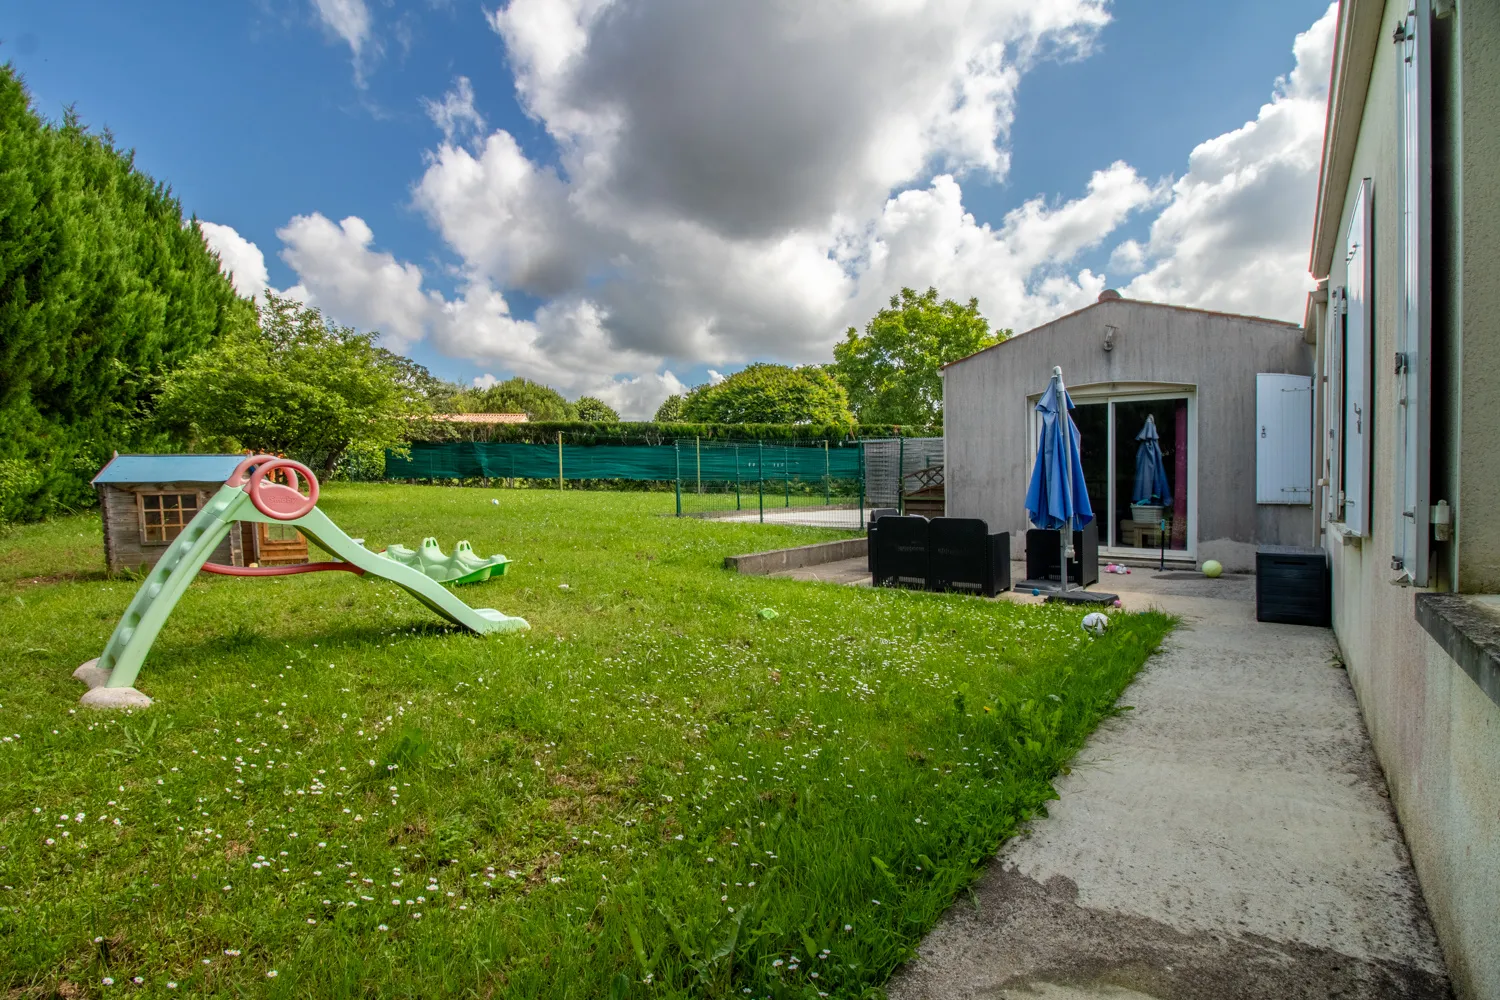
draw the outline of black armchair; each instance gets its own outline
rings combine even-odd
[[[937,591],[962,590],[976,590],[990,597],[1010,589],[1010,536],[1008,532],[989,534],[987,523],[983,519],[938,517],[929,522],[927,589]]]

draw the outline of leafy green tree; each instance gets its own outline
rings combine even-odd
[[[529,419],[535,421],[564,421],[577,419],[577,409],[558,392],[550,387],[518,376],[482,389],[467,389],[457,400],[458,412],[493,413],[526,413]]]
[[[327,478],[344,458],[379,454],[402,445],[412,418],[427,410],[423,398],[408,384],[410,372],[374,344],[375,335],[328,323],[318,310],[271,294],[260,310],[260,325],[247,333],[224,337],[214,349],[200,353],[164,378],[159,403],[161,418],[202,445],[284,454],[304,462]]]
[[[590,396],[582,396],[574,404],[578,420],[587,422],[600,423],[610,423],[619,422],[620,418],[618,412],[598,398]]]
[[[384,348],[376,348],[377,354],[395,370],[398,384],[425,403],[432,412],[439,413],[456,412],[457,401],[464,392],[464,387],[435,376],[424,366],[410,358],[390,351]]]
[[[751,365],[717,384],[703,385],[690,391],[683,403],[682,420],[707,423],[850,424],[854,420],[844,391],[828,373],[816,366],[796,367],[762,363]]]
[[[979,314],[977,298],[962,305],[951,299],[939,300],[935,287],[920,294],[905,287],[867,325],[863,336],[850,326],[845,340],[835,346],[832,372],[849,397],[850,404],[861,423],[937,426],[943,421],[941,366],[997,343],[1011,335],[1009,328],[991,333],[987,320]]]
[[[186,220],[167,187],[135,168],[132,153],[118,149],[110,136],[90,133],[70,110],[57,125],[41,120],[13,66],[0,64],[0,462],[7,462],[5,516],[27,518],[94,502],[88,481],[113,450],[165,450],[176,444],[150,420],[160,376],[211,345],[225,331],[255,322],[251,303],[238,298],[194,220]]]
[[[653,417],[654,422],[663,423],[679,422],[683,420],[684,397],[680,394],[674,394],[669,396],[660,404]]]

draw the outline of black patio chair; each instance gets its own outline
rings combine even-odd
[[[929,522],[922,516],[885,516],[878,521],[876,529],[870,534],[870,543],[873,553],[872,581],[875,586],[899,586],[925,588],[927,583],[928,563],[928,534]]]
[[[928,524],[928,563],[927,588],[934,591],[977,591],[990,597],[1011,588],[1010,569],[1010,537],[1008,532],[989,534],[987,523],[983,519],[938,517]]]

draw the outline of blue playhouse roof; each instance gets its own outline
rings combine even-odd
[[[128,483],[183,482],[221,483],[231,474],[245,455],[148,454],[144,455],[116,455],[94,478],[91,483]]]

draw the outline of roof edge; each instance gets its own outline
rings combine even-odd
[[[998,343],[946,363],[939,368],[943,370],[1004,346],[1020,337],[1035,333],[1100,306],[1123,303],[1218,317],[1228,319],[1256,322],[1300,331],[1303,327],[1300,323],[1244,314],[1240,314],[1140,299],[1121,298],[1094,302],[1005,339]]]
[[[1342,0],[1330,75],[1329,94],[1320,167],[1309,268],[1314,278],[1326,278],[1331,269],[1352,172],[1354,154],[1361,128],[1364,105],[1368,95],[1384,9],[1384,0]]]

